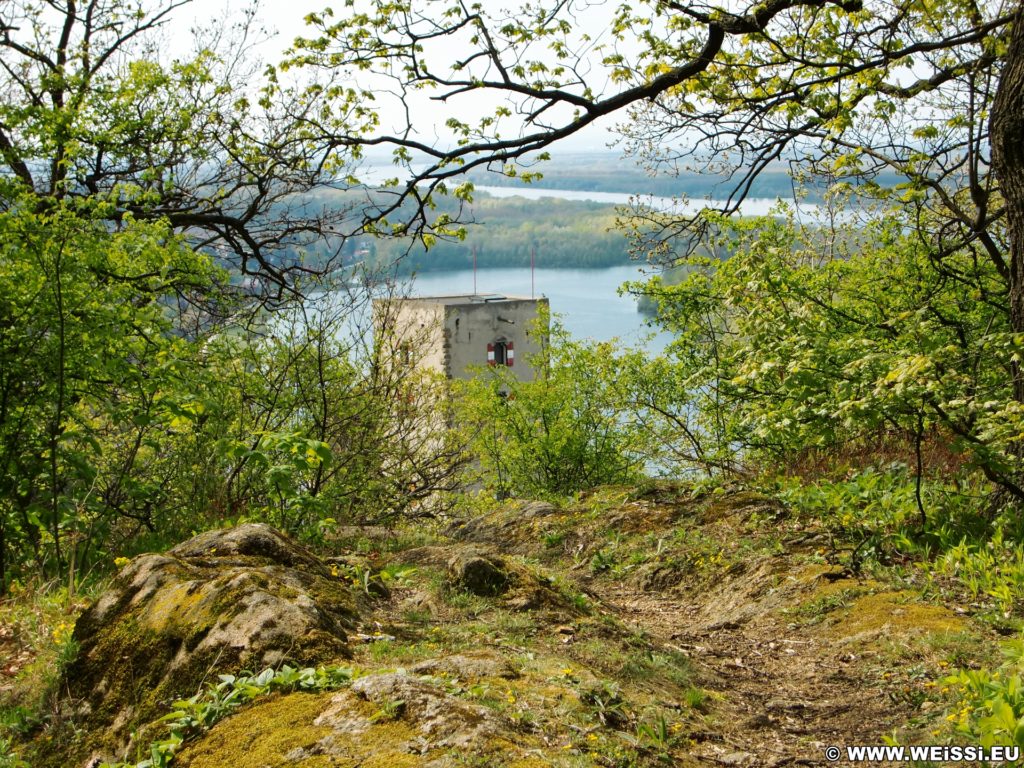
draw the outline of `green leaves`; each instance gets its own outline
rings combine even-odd
[[[170,768],[182,746],[200,735],[232,712],[260,697],[275,692],[336,690],[348,685],[356,674],[353,669],[346,667],[295,668],[286,664],[277,670],[268,668],[257,674],[219,675],[217,683],[211,683],[201,692],[187,699],[174,701],[171,712],[159,720],[168,723],[169,733],[167,737],[152,742],[149,747],[150,757],[136,763],[104,763],[102,768]]]
[[[1004,644],[1005,663],[995,670],[962,670],[943,681],[946,686],[957,689],[959,709],[948,716],[947,720],[954,723],[959,734],[986,748],[996,745],[1024,747],[1024,680],[1022,672],[1022,644],[1019,639]]]
[[[937,434],[991,475],[1008,472],[1021,431],[1020,413],[1013,402],[1006,365],[1012,344],[999,273],[991,263],[960,251],[941,256],[902,229],[898,218],[859,229],[820,230],[769,219],[717,223],[719,247],[732,255],[719,263],[695,261],[688,276],[674,287],[652,282],[649,290],[659,296],[661,321],[680,336],[673,346],[679,370],[695,397],[710,444],[747,451],[748,457],[783,465],[809,451],[835,449],[891,431],[909,435]]]
[[[163,501],[162,485],[147,475],[155,460],[153,449],[163,438],[201,417],[202,402],[176,391],[191,345],[173,334],[167,299],[177,291],[206,286],[216,273],[207,260],[189,251],[162,221],[142,222],[129,218],[113,233],[104,223],[104,202],[67,201],[39,209],[26,194],[0,213],[0,293],[0,398],[5,404],[0,420],[0,528],[5,550],[0,560],[15,572],[31,564],[43,575],[59,573],[69,559],[81,559],[105,540],[121,514],[152,522],[153,509]],[[0,583],[13,577],[10,571],[0,574]]]
[[[549,498],[563,497],[600,484],[629,482],[643,476],[645,462],[656,454],[655,437],[631,411],[630,382],[643,361],[640,353],[620,352],[614,342],[591,343],[572,341],[561,327],[555,323],[543,352],[529,362],[537,373],[533,381],[519,382],[505,368],[489,368],[458,392],[458,419],[469,439],[470,450],[479,458],[485,471],[485,481],[500,495]]]

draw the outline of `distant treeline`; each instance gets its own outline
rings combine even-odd
[[[529,200],[522,198],[497,198],[476,192],[467,220],[465,241],[440,239],[429,250],[407,238],[393,239],[358,238],[345,245],[345,260],[366,260],[371,264],[383,265],[397,262],[400,274],[446,271],[471,268],[475,248],[477,268],[529,267],[532,253],[536,253],[536,266],[550,267],[599,268],[629,263],[628,242],[622,232],[615,230],[615,206],[587,201],[571,201],[552,198]]]
[[[674,176],[664,175],[652,176],[626,160],[617,160],[607,155],[594,154],[577,156],[538,165],[534,170],[542,174],[542,178],[531,183],[534,187],[575,191],[619,193],[668,197],[681,196],[697,199],[708,197],[719,199],[727,197],[734,187],[727,177],[708,173],[684,172]],[[767,170],[756,179],[749,193],[749,197],[793,199],[794,194],[794,182],[785,170]],[[520,187],[525,185],[521,178],[483,171],[469,173],[468,178],[477,186],[508,187]],[[820,199],[820,191],[806,190],[809,201]]]
[[[662,171],[653,176],[630,160],[609,153],[562,154],[548,162],[534,164],[523,170],[543,176],[531,182],[531,187],[590,192],[603,192],[666,197],[687,197],[691,199],[725,199],[733,192],[739,179],[716,173],[681,170],[675,175]],[[820,179],[815,182],[795,182],[784,163],[758,174],[747,193],[747,197],[792,200],[797,194],[804,202],[822,202],[828,183]],[[480,187],[524,187],[523,178],[505,176],[500,173],[477,170],[468,174],[469,180]],[[891,173],[881,173],[873,180],[884,187],[890,187],[904,180]]]

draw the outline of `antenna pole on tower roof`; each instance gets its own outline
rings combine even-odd
[[[535,268],[536,252],[536,248],[534,245],[531,249],[531,299],[535,298]]]

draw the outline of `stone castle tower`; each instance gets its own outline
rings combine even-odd
[[[421,368],[436,370],[448,378],[471,379],[475,366],[505,366],[521,381],[533,379],[535,374],[528,361],[541,350],[547,336],[548,300],[490,294],[447,295],[375,300],[374,305],[375,328],[380,340],[384,331],[390,333],[401,363]]]

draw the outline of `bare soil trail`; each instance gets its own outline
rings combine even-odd
[[[620,587],[597,591],[606,605],[623,619],[649,634],[654,642],[685,652],[693,662],[703,687],[716,694],[715,714],[704,730],[690,734],[695,743],[689,754],[703,764],[765,766],[826,765],[822,752],[827,745],[878,744],[880,734],[904,724],[915,714],[908,705],[897,705],[888,694],[865,679],[864,658],[847,649],[799,631],[771,616],[739,624],[709,627],[694,620],[699,611],[676,597],[662,597]]]
[[[649,580],[589,578],[587,588],[608,610],[664,648],[687,654],[701,684],[714,698],[703,727],[691,733],[690,755],[698,764],[754,766],[829,765],[823,751],[829,746],[880,745],[885,736],[898,732],[901,743],[927,743],[929,729],[943,718],[932,696],[949,663],[974,643],[973,628],[959,611],[924,601],[918,593],[851,573],[820,561],[820,537],[776,510],[779,535],[769,551],[751,551],[743,557],[724,558],[721,572],[688,574],[677,583],[660,589]],[[765,509],[757,500],[702,508],[694,521],[706,550],[740,548],[752,529],[750,521]]]

